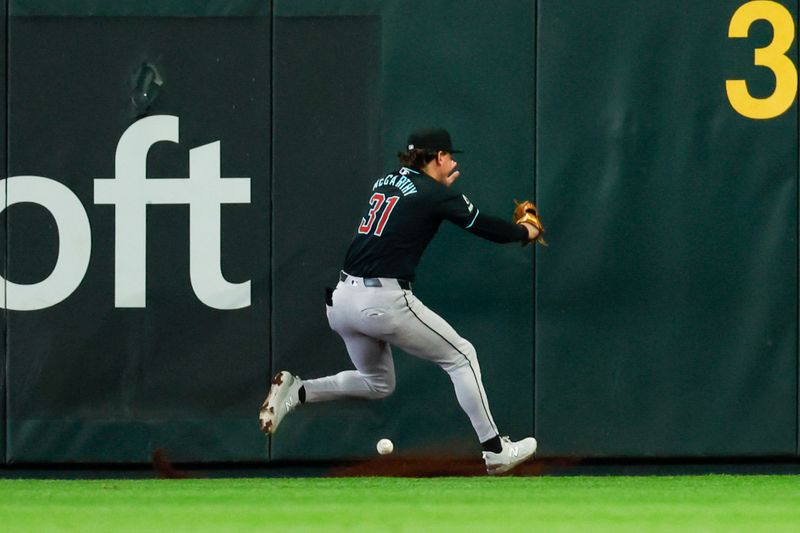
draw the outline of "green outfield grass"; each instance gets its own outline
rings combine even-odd
[[[523,477],[495,478],[481,477],[417,479],[397,478],[210,479],[168,480],[0,480],[0,531],[252,531],[505,531],[749,531],[800,531],[800,476],[740,476],[716,475],[672,477]]]

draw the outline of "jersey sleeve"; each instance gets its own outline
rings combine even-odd
[[[528,230],[520,225],[492,216],[480,213],[470,228],[466,229],[472,233],[487,240],[499,243],[520,242],[528,242]]]
[[[497,243],[526,242],[528,238],[528,231],[522,226],[481,212],[466,196],[451,190],[447,190],[439,204],[439,212],[442,218],[448,220],[474,234],[480,237]]]
[[[438,204],[438,213],[440,217],[453,223],[460,227],[467,229],[473,224],[478,214],[479,210],[466,196],[450,189],[443,189]]]

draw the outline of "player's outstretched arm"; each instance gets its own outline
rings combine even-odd
[[[470,226],[465,228],[471,233],[485,239],[499,243],[505,243],[518,242],[527,243],[530,239],[530,231],[525,225],[517,224],[496,217],[479,212]]]
[[[542,238],[543,228],[539,220],[535,205],[529,202],[518,203],[511,221],[503,219],[483,213],[465,196],[449,188],[442,187],[438,192],[438,214],[443,218],[482,238],[499,243],[519,242],[525,244]]]

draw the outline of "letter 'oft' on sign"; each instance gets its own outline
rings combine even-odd
[[[250,204],[250,179],[242,177],[222,178],[221,173],[220,141],[189,149],[189,177],[148,179],[146,173],[148,151],[157,142],[179,143],[179,117],[163,115],[145,118],[131,125],[121,136],[115,152],[115,177],[94,179],[94,203],[113,205],[115,210],[115,307],[141,308],[146,306],[146,266],[147,204],[189,205],[190,282],[198,299],[209,307],[224,310],[244,308],[251,304],[251,280],[233,284],[224,278],[221,268],[221,204]],[[47,278],[35,284],[16,284],[0,277],[3,307],[13,310],[39,310],[58,304],[75,291],[85,277],[91,253],[91,231],[86,211],[77,196],[66,186],[52,179],[38,176],[16,176],[0,181],[0,198],[5,206],[23,202],[36,203],[48,210],[56,221],[59,239],[59,252],[55,267]]]

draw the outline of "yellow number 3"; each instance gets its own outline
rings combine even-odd
[[[755,0],[747,3],[738,8],[730,20],[728,38],[746,38],[752,24],[758,20],[765,20],[773,26],[773,41],[768,46],[754,50],[754,65],[768,67],[775,75],[775,91],[767,98],[755,98],[748,92],[746,80],[726,80],[726,90],[730,104],[739,114],[752,119],[769,119],[779,116],[790,108],[796,98],[798,82],[798,73],[792,60],[785,55],[794,40],[795,27],[793,17],[785,7],[773,1],[763,0]]]

